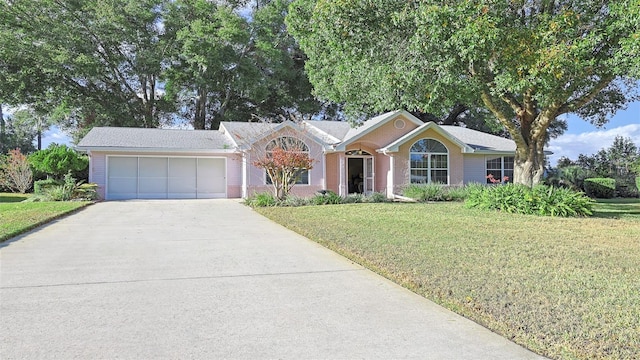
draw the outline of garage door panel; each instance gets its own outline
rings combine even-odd
[[[117,199],[123,199],[135,197],[137,196],[137,179],[138,161],[137,157],[113,157],[109,159],[108,166],[109,177],[108,180],[107,192],[110,198]]]
[[[222,158],[156,157],[109,157],[107,199],[150,198],[207,198],[226,197],[226,160]]]
[[[151,178],[158,177],[167,178],[167,158],[148,158],[140,157],[139,160],[139,173],[140,177],[149,177]]]
[[[198,162],[197,180],[198,184],[198,197],[205,198],[226,197],[226,163],[225,159],[219,158],[213,158],[209,159],[201,158]]]
[[[169,165],[168,198],[195,198],[197,189],[196,167],[197,161],[195,158],[169,158]]]

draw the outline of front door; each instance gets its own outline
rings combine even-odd
[[[373,157],[369,155],[363,155],[359,156],[349,156],[347,159],[347,175],[348,193],[352,193],[369,194],[373,192],[374,186],[374,180]]]

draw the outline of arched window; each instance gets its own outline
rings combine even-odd
[[[272,151],[277,148],[279,148],[287,152],[302,153],[309,156],[309,148],[302,140],[292,137],[284,136],[275,139],[268,143],[266,147],[267,156],[271,156]],[[308,169],[300,169],[295,184],[309,185],[309,173]],[[272,181],[265,171],[266,184],[272,184]]]
[[[422,139],[414,143],[410,149],[410,179],[411,183],[434,183],[449,184],[448,154],[448,150],[444,144],[437,140],[433,139]]]

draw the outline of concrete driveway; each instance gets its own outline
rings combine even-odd
[[[99,202],[71,216],[0,245],[0,358],[80,358],[84,359],[107,358],[144,359],[171,358],[268,358],[291,359],[323,358],[508,359],[533,359],[537,356],[476,324],[452,313],[412,293],[308,240],[266,219],[234,200]]]

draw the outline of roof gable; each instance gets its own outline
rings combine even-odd
[[[308,128],[304,122],[300,125],[291,121],[287,121],[280,123],[253,123],[225,122],[221,123],[220,131],[228,135],[239,149],[248,150],[255,143],[260,141],[265,138],[280,132],[286,132],[286,130],[290,130],[295,133],[302,134],[307,138],[325,147],[330,144],[322,138],[317,136]]]
[[[404,110],[395,110],[397,111],[388,112],[367,120],[359,127],[350,129],[345,136],[342,142],[335,149],[339,151],[344,151],[348,145],[360,139],[364,136],[374,131],[390,121],[401,115],[409,121],[419,126],[424,124],[423,122]]]
[[[388,153],[395,152],[399,151],[399,147],[409,141],[420,135],[422,133],[431,129],[432,130],[439,134],[458,146],[462,151],[464,153],[471,153],[475,150],[467,144],[451,134],[444,130],[438,125],[433,122],[428,122],[415,129],[388,145],[378,150],[379,152]]]

